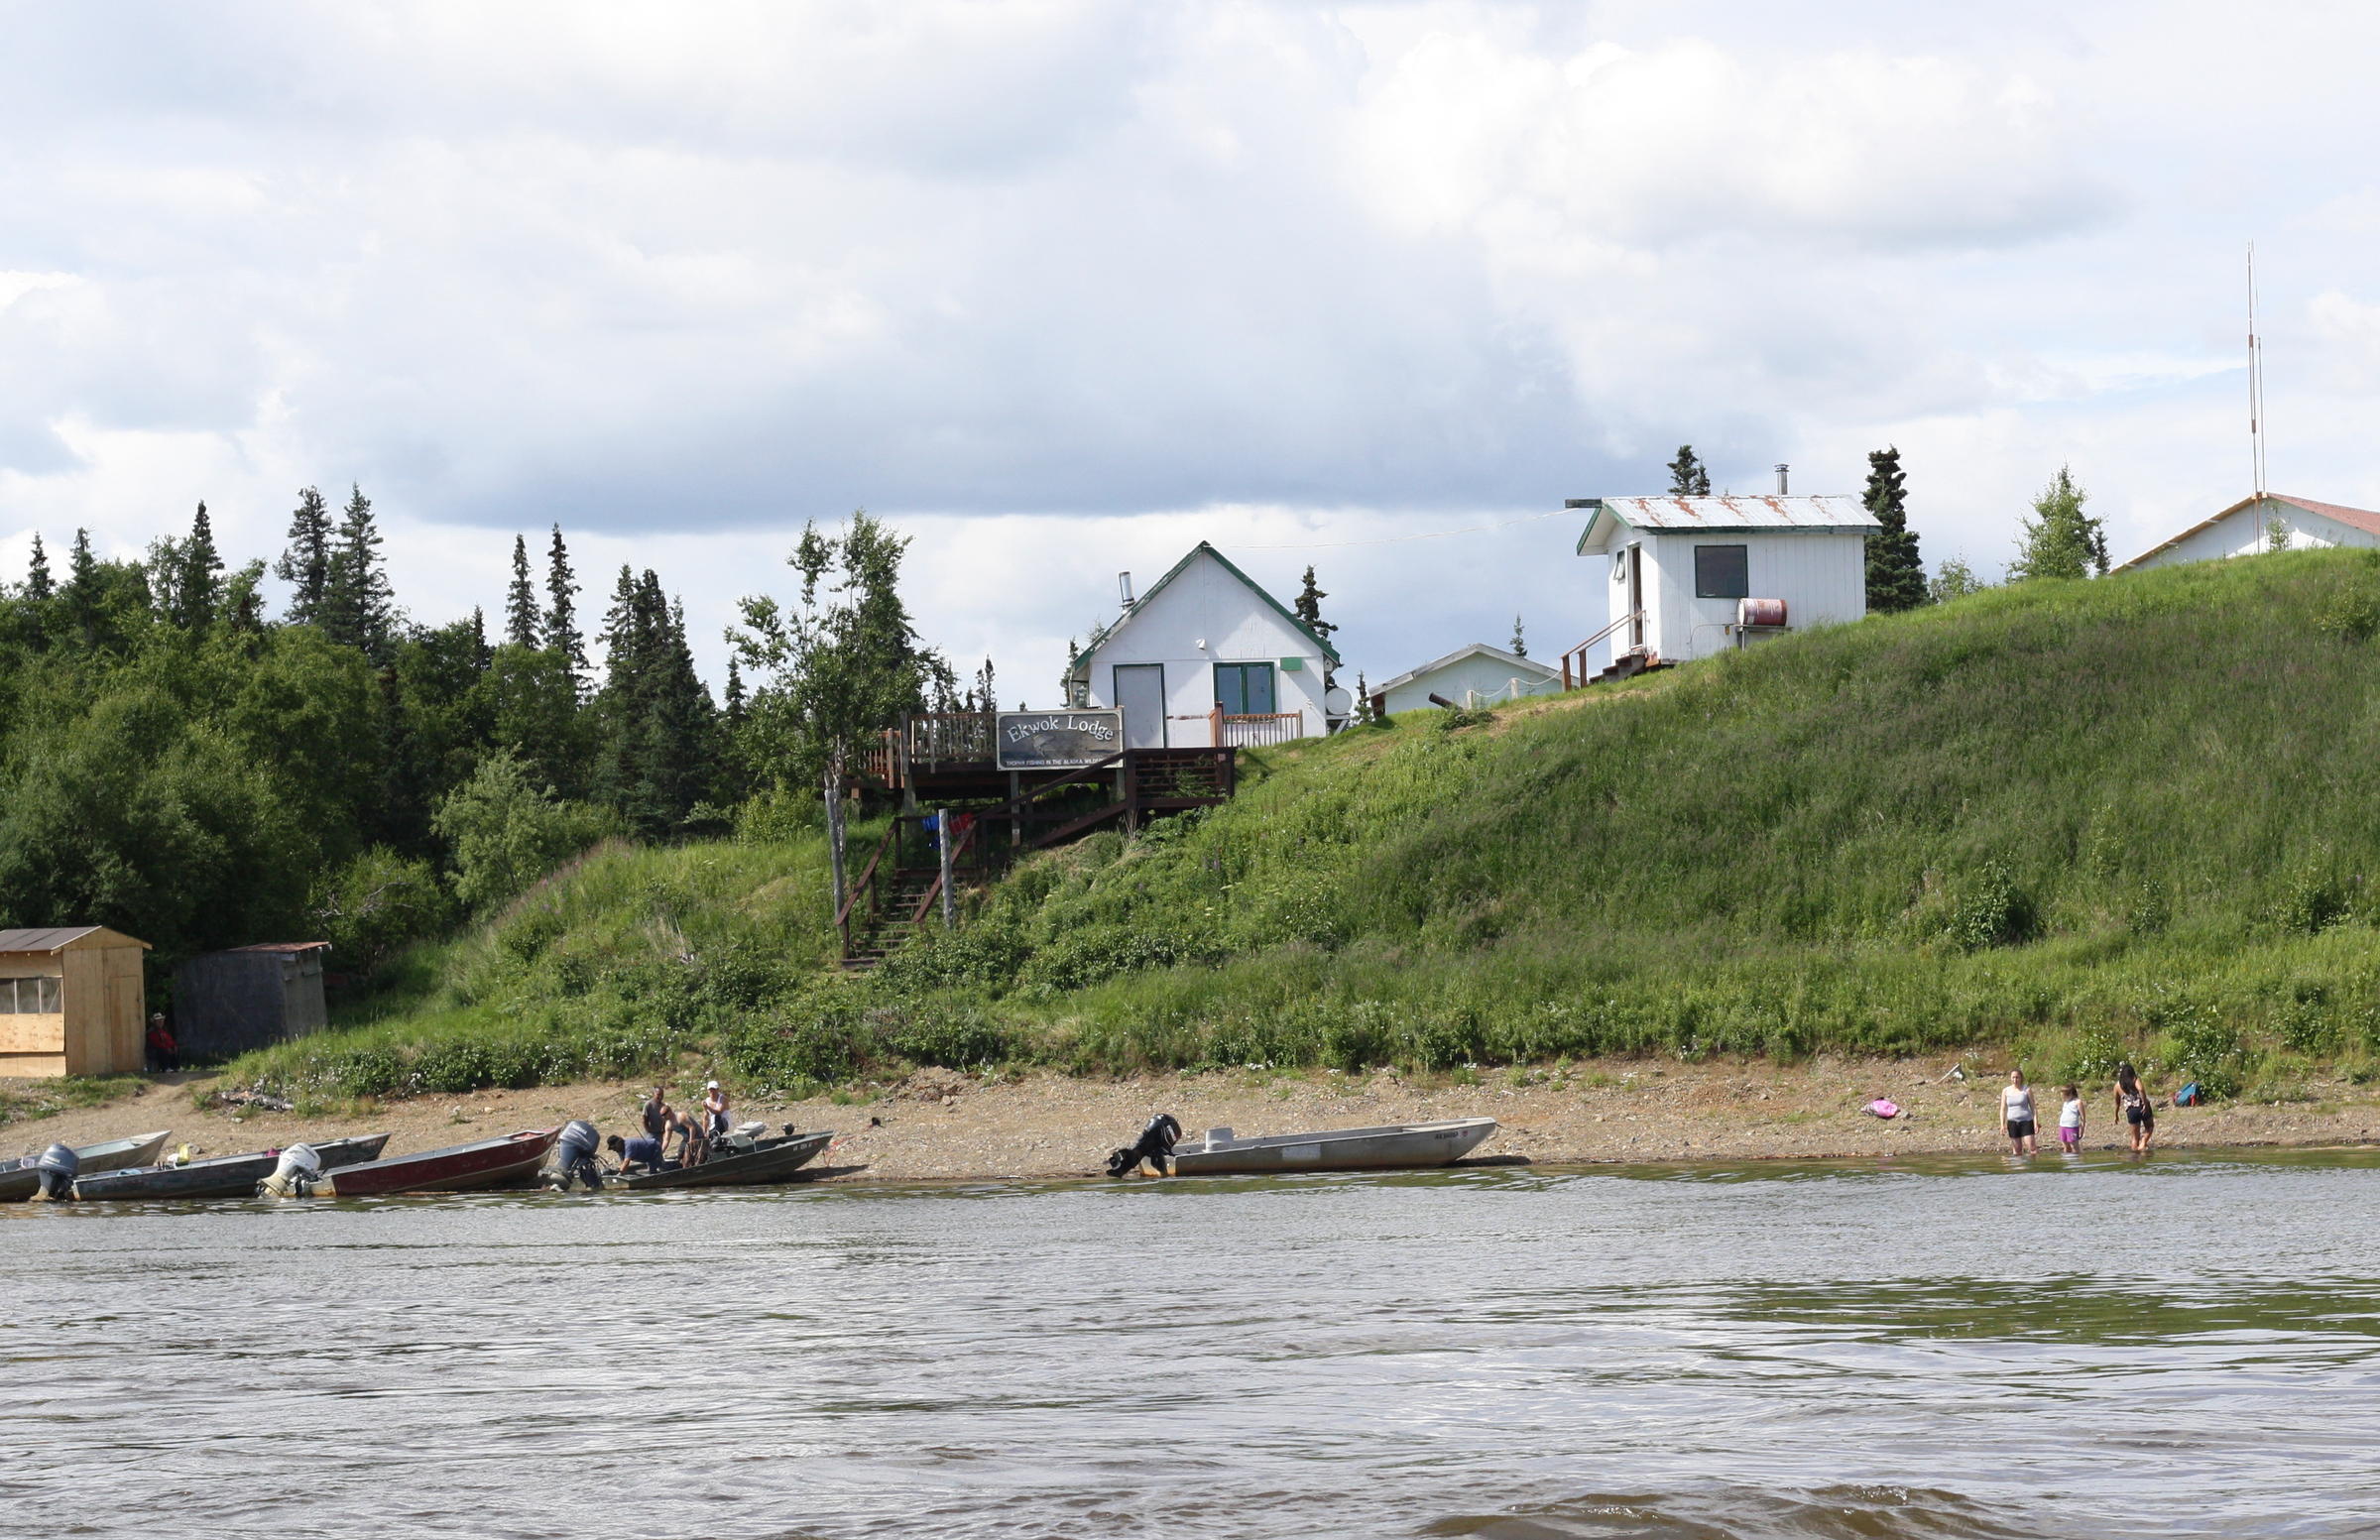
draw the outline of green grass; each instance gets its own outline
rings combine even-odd
[[[831,978],[818,849],[719,846],[601,853],[493,924],[416,960],[369,1033],[398,1058],[485,1041],[515,1078],[708,1051],[754,1080],[834,1082],[913,1062],[1037,1061],[1091,1073],[1213,1065],[1464,1068],[1608,1054],[1800,1054],[2000,1044],[2059,1077],[2133,1056],[2227,1094],[2299,1084],[2299,1064],[2343,1062],[2352,1074],[2380,1049],[2380,561],[2359,553],[2300,553],[1993,591],[1946,606],[1820,632],[1449,729],[1433,715],[1257,756],[1235,803],[1126,840],[1109,833],[1025,865],[979,902],[962,931],[911,949],[864,982]],[[735,896],[666,877],[708,860],[754,884],[773,861],[783,887],[784,964],[721,991],[701,982],[754,938],[724,917]],[[325,1043],[280,1050],[287,1072],[328,1050]]]
[[[85,1077],[67,1077],[32,1083],[28,1089],[14,1091],[0,1090],[0,1125],[50,1117],[68,1110],[100,1105],[131,1093],[143,1083],[135,1074]]]

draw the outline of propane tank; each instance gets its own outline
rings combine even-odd
[[[1738,626],[1750,628],[1784,628],[1788,624],[1786,603],[1783,599],[1746,597],[1738,601]]]
[[[307,1143],[294,1143],[282,1151],[275,1171],[260,1184],[259,1193],[284,1198],[310,1196],[313,1186],[321,1177],[322,1165],[319,1155]]]
[[[53,1143],[36,1159],[39,1186],[36,1198],[44,1201],[64,1199],[71,1196],[73,1182],[79,1167],[79,1159],[73,1149],[61,1143]]]

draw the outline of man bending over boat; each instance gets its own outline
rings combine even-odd
[[[625,1139],[620,1134],[611,1134],[607,1140],[607,1146],[620,1163],[620,1169],[625,1173],[632,1165],[649,1172],[661,1169],[663,1162],[661,1142],[657,1137],[648,1135]]]

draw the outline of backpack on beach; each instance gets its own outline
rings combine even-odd
[[[2199,1083],[2191,1081],[2174,1094],[2172,1105],[2178,1108],[2183,1107],[2202,1105],[2204,1098]]]

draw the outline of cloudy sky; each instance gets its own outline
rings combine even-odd
[[[1924,552],[1997,568],[2030,493],[2070,462],[2128,554],[2245,493],[2242,248],[2258,243],[2276,488],[2380,507],[2370,428],[2380,397],[2379,8],[2352,5],[1792,3],[1427,4],[458,4],[0,6],[0,571],[15,577],[34,530],[60,547],[79,525],[118,554],[184,527],[202,497],[235,558],[276,552],[298,486],[363,484],[388,522],[400,598],[423,621],[499,606],[513,532],[562,523],[592,587],[630,560],[683,593],[710,665],[737,594],[785,585],[781,557],[802,521],[869,507],[916,536],[913,595],[926,634],[963,661],[994,653],[1009,696],[1047,702],[1066,642],[1110,613],[1117,569],[1152,576],[1203,536],[1285,594],[1315,564],[1351,662],[1377,678],[1525,619],[1544,656],[1602,622],[1602,561],[1577,558],[1563,497],[1653,491],[1686,439],[1738,491],[1792,461],[1796,491],[1856,490],[1871,447],[1902,447]]]

